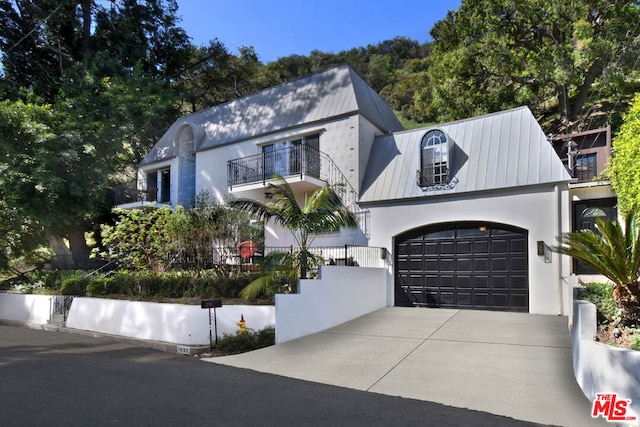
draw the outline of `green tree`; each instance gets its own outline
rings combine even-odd
[[[290,232],[294,239],[298,248],[294,254],[284,254],[271,260],[277,265],[297,268],[297,278],[306,278],[309,267],[309,261],[315,259],[313,255],[309,250],[317,234],[333,231],[341,227],[356,228],[358,223],[356,215],[345,206],[335,190],[335,186],[324,187],[316,190],[310,196],[306,197],[303,204],[299,204],[290,186],[283,178],[279,178],[279,184],[269,184],[270,199],[265,203],[250,199],[237,199],[229,202],[231,206],[245,212],[259,220],[266,221],[272,220],[282,226]],[[256,296],[268,282],[262,278],[249,285],[250,291],[244,292],[245,296]]]
[[[180,80],[184,87],[182,92],[183,100],[182,112],[190,113],[214,106],[277,84],[281,82],[273,72],[268,72],[267,68],[263,66],[252,47],[241,47],[239,57],[229,53],[223,43],[218,40],[211,40],[208,46],[193,48],[189,60],[181,71],[176,74],[176,78]]]
[[[73,251],[78,257],[77,261],[88,257],[84,237],[85,221],[90,221],[86,214],[107,203],[103,196],[104,184],[93,173],[100,163],[95,148],[83,140],[81,135],[67,126],[66,116],[56,113],[50,106],[5,101],[0,103],[0,155],[3,160],[0,181],[2,199],[6,205],[20,211],[26,221],[40,226],[30,227],[29,231],[46,237],[58,254],[69,258],[71,254],[62,242],[62,236],[67,237]],[[22,229],[21,235],[27,241],[34,237],[28,237],[27,230]]]
[[[168,223],[170,222],[171,210],[167,208],[160,208],[147,211],[137,209],[131,210],[117,210],[118,220],[114,226],[104,225],[102,229],[102,236],[106,251],[103,255],[109,259],[119,261],[123,267],[139,271],[147,271],[154,275],[158,273],[167,271],[176,260],[176,251],[167,232]]]
[[[28,228],[33,237],[41,230],[58,255],[73,259],[75,267],[82,267],[89,256],[84,233],[96,228],[97,221],[109,213],[109,195],[115,183],[133,177],[131,166],[139,161],[176,116],[177,86],[168,78],[177,70],[188,51],[188,37],[177,25],[175,1],[151,0],[144,2],[129,0],[113,1],[108,9],[91,1],[19,0],[14,2],[0,0],[0,45],[2,49],[3,81],[7,99],[0,107],[2,116],[2,151],[6,171],[0,179],[7,185],[2,191],[16,209],[26,215],[27,222],[39,226]],[[13,235],[28,240],[24,229],[17,234],[17,222],[5,222],[14,226]]]
[[[607,172],[617,196],[618,208],[623,214],[629,212],[632,207],[640,204],[640,93],[635,96],[630,109],[624,117],[624,122],[615,138],[613,142],[613,149],[614,155],[609,161]]]
[[[625,218],[624,227],[617,221],[606,221],[601,218],[596,219],[596,230],[585,230],[562,234],[559,238],[560,245],[553,250],[568,255],[587,264],[613,282],[613,298],[622,313],[622,322],[627,325],[635,325],[640,319],[640,210],[637,205],[629,211]]]
[[[0,244],[2,248],[0,252],[0,271],[7,270],[14,270],[11,261],[32,254],[39,247],[47,243],[44,239],[40,225],[31,221],[22,213],[18,207],[10,205],[8,200],[0,196]],[[22,273],[22,271],[12,271],[15,273]]]
[[[615,1],[583,0],[571,3],[545,0],[490,0],[470,1],[464,0],[458,10],[450,12],[444,19],[435,24],[431,32],[434,39],[430,71],[432,84],[426,91],[425,98],[433,99],[430,114],[439,119],[449,120],[526,104],[538,111],[546,108],[545,103],[553,99],[562,124],[566,126],[584,116],[587,103],[593,104],[608,96],[613,96],[635,78],[634,60],[640,49],[640,8],[635,1]]]

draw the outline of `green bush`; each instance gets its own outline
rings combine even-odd
[[[114,281],[113,277],[106,277],[101,275],[92,277],[87,285],[86,292],[88,296],[100,296],[116,294],[120,293],[120,289],[116,281]]]
[[[592,303],[596,306],[598,313],[598,323],[618,324],[621,319],[621,310],[616,304],[613,298],[613,286],[609,284],[593,282],[594,283],[588,283],[578,291],[578,299],[586,300]]]
[[[2,284],[4,288],[26,293],[58,293],[68,295],[77,295],[102,296],[119,294],[131,298],[224,298],[231,299],[238,298],[239,291],[257,277],[258,273],[237,272],[230,275],[223,275],[214,270],[192,271],[172,271],[163,273],[137,272],[121,270],[106,274],[93,274],[89,276],[86,271],[62,271],[34,270],[14,278],[5,280]]]
[[[640,351],[640,333],[637,333],[633,335],[633,336],[630,343],[630,349],[637,351]]]
[[[85,295],[87,285],[89,281],[86,272],[80,271],[75,271],[70,273],[70,275],[62,280],[60,290],[60,294],[65,295]]]
[[[230,334],[224,333],[222,338],[218,340],[216,348],[227,353],[239,353],[254,350],[265,347],[270,346],[275,344],[275,327],[268,327],[257,331],[249,329],[244,333],[237,332],[236,334]]]
[[[45,270],[40,269],[29,271],[15,277],[3,281],[1,285],[1,289],[9,289],[17,292],[32,293],[54,293],[59,291],[63,279],[69,276],[71,272],[66,272],[55,270]]]
[[[47,290],[54,291],[58,291],[60,288],[64,277],[69,275],[69,273],[64,272],[56,270],[32,270],[24,275],[29,282],[34,284],[41,283],[43,287]]]

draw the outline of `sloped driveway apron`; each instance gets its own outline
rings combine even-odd
[[[569,426],[608,425],[603,420],[590,417],[591,403],[582,393],[573,376],[570,337],[566,317],[502,312],[390,307],[374,312],[326,331],[275,346],[239,355],[205,359],[211,362],[327,384],[384,394],[435,402],[457,407],[473,409],[538,423]]]

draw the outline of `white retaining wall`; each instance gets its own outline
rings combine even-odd
[[[67,328],[72,328],[139,339],[189,345],[209,345],[209,309],[203,309],[198,305],[188,305],[88,298],[74,298],[66,324]],[[270,306],[229,305],[216,309],[217,327],[218,336],[221,337],[223,333],[235,334],[239,329],[237,323],[243,314],[247,328],[258,330],[275,324],[275,308]],[[212,329],[214,331],[213,309],[211,309]]]
[[[0,319],[6,320],[23,322],[37,324],[47,324],[49,317],[51,295],[14,294],[12,293],[0,293]]]
[[[319,278],[315,280],[300,280],[298,286],[298,294],[276,294],[276,344],[282,343],[330,328],[386,306],[387,270],[379,268],[345,267],[341,266],[319,266]]]
[[[613,347],[594,341],[597,325],[596,306],[586,301],[575,300],[571,333],[572,339],[573,361],[574,373],[577,381],[586,397],[592,401],[596,398],[596,393],[618,393],[618,399],[632,399],[630,407],[636,416],[640,416],[640,351],[635,351]]]

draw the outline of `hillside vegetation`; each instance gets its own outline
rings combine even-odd
[[[467,0],[431,28],[432,43],[421,43],[402,37],[337,53],[314,51],[308,56],[292,55],[264,65],[251,45],[230,53],[221,40],[213,39],[205,46],[194,46],[180,24],[176,0],[114,0],[110,2],[34,0],[0,1],[0,42],[2,69],[0,76],[0,229],[0,269],[15,269],[15,260],[31,254],[30,264],[43,257],[34,249],[47,247],[76,266],[85,263],[90,251],[85,237],[102,223],[113,221],[114,188],[135,180],[135,166],[177,117],[347,62],[395,109],[406,128],[454,120],[525,105],[530,107],[547,133],[566,133],[612,124],[615,133],[632,97],[640,88],[640,5],[635,1],[611,0],[577,0],[570,3],[546,0]]]

